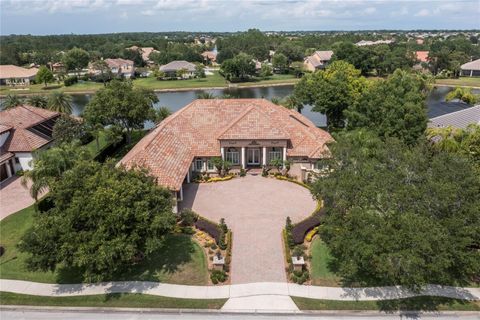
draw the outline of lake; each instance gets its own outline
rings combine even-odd
[[[170,92],[156,92],[159,101],[154,107],[167,106],[173,113],[196,99],[199,94],[203,92],[209,92],[216,96],[228,95],[239,98],[263,98],[270,99],[274,97],[282,98],[293,93],[293,85],[286,85],[284,86],[278,86],[254,88],[238,88],[222,89],[194,90]],[[430,94],[427,99],[428,115],[430,118],[467,108],[469,106],[460,102],[445,102],[445,96],[455,88],[449,87],[436,87]],[[80,116],[86,105],[94,94],[75,94],[73,97],[73,113]],[[302,113],[319,127],[326,127],[326,117],[322,114],[311,111],[311,106],[306,105]],[[480,90],[472,90],[476,94],[480,94]],[[149,123],[148,127],[152,126]]]

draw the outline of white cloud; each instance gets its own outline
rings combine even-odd
[[[366,8],[363,12],[365,12],[363,13],[369,15],[374,13],[378,10],[374,7],[370,7]]]
[[[425,9],[422,9],[415,14],[415,16],[422,17],[429,16],[431,14],[429,10],[424,8]]]

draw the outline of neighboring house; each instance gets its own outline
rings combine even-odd
[[[464,76],[470,76],[468,77],[476,76],[480,76],[480,59],[478,59],[461,65],[461,75]]]
[[[440,127],[452,127],[464,129],[471,124],[476,124],[480,125],[480,104],[472,107],[462,110],[439,116],[434,118],[431,118],[427,126],[433,128]]]
[[[358,42],[357,41],[356,46],[370,46],[382,44],[390,44],[394,42],[393,40],[380,40],[374,41],[366,40],[362,40]]]
[[[173,78],[177,78],[178,76],[177,72],[181,70],[182,70],[186,71],[182,78],[191,78],[195,76],[195,71],[196,65],[187,61],[181,60],[176,60],[178,61],[173,61],[167,64],[163,65],[159,67],[159,70],[165,73],[166,77]]]
[[[28,69],[20,67],[13,65],[0,65],[0,85],[8,85],[12,86],[21,85],[30,85],[33,80],[34,80],[38,70],[37,68],[32,68]]]
[[[50,64],[51,69],[53,73],[63,73],[67,71],[66,68],[63,63],[59,62],[54,63]]]
[[[424,64],[429,62],[429,51],[414,51],[416,63],[413,67],[414,70],[418,70],[420,71],[425,69],[423,66]]]
[[[53,127],[60,113],[25,105],[12,108],[6,110],[0,111],[0,182],[15,174],[14,173],[19,170],[32,170],[33,151],[48,148],[53,140],[52,135]]]
[[[214,175],[216,171],[211,161],[212,157],[221,157],[233,164],[233,170],[267,167],[272,159],[288,160],[291,164],[290,175],[300,181],[307,180],[307,172],[315,169],[320,159],[331,156],[326,143],[332,141],[330,134],[319,128],[302,114],[262,99],[198,99],[178,111],[163,121],[136,145],[119,163],[129,168],[144,167],[156,178],[159,184],[171,190],[179,201],[183,201],[183,183],[190,183],[195,175],[206,172]]]
[[[116,59],[106,59],[104,60],[110,69],[111,72],[114,76],[127,78],[128,79],[134,77],[135,72],[134,63],[132,60],[118,58]],[[101,73],[101,71],[95,69],[92,63],[91,65],[90,63],[89,72],[94,75],[97,75]]]
[[[156,52],[160,52],[156,50],[152,47],[143,47],[133,46],[126,49],[133,50],[139,50],[142,56],[143,61],[148,64],[152,64],[154,62],[152,61],[151,61],[149,57],[151,53]]]
[[[208,64],[214,64],[216,63],[217,51],[215,50],[211,51],[206,51],[201,54],[203,58],[205,63]]]
[[[319,69],[324,69],[329,63],[333,54],[334,54],[333,51],[329,50],[327,51],[315,51],[312,55],[305,58],[304,62],[304,66],[307,71],[311,71],[312,72]]]

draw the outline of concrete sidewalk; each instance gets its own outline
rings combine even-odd
[[[232,311],[259,310],[292,311],[298,310],[290,296],[318,299],[350,301],[363,300],[381,300],[405,298],[428,295],[433,296],[439,296],[467,300],[480,300],[480,288],[466,288],[432,285],[427,285],[423,291],[417,293],[398,287],[347,288],[307,286],[288,283],[273,283],[269,282],[219,286],[193,286],[134,281],[100,283],[96,284],[51,284],[30,282],[26,281],[1,279],[0,284],[0,291],[32,295],[58,297],[105,294],[114,293],[138,293],[177,298],[204,299],[216,299],[225,298],[229,299],[222,309]]]

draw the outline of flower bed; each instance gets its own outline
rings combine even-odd
[[[298,245],[303,243],[306,235],[309,231],[316,227],[320,225],[321,221],[321,217],[325,214],[325,209],[321,208],[320,210],[316,211],[309,217],[301,221],[293,226],[292,231],[292,236],[294,243]]]
[[[213,222],[202,217],[198,217],[198,218],[194,224],[196,228],[202,231],[206,232],[214,239],[217,244],[220,242],[221,232],[219,225]]]

